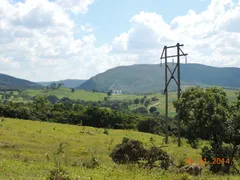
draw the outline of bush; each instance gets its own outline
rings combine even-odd
[[[149,167],[151,168],[156,167],[161,168],[166,170],[173,163],[171,157],[164,151],[159,147],[152,147],[148,150],[144,149],[142,142],[135,140],[129,140],[128,138],[124,138],[121,144],[117,145],[114,149],[110,155],[110,156],[115,163],[122,164],[126,164],[137,163],[139,164],[143,162],[145,164],[144,167]]]
[[[115,147],[110,155],[110,156],[115,163],[121,164],[136,163],[138,162],[145,157],[146,151],[143,146],[142,142],[141,142],[137,140],[130,140],[127,138],[123,138],[123,142]]]
[[[107,135],[109,134],[109,130],[108,129],[104,129],[104,132],[103,133]]]
[[[71,179],[66,170],[61,167],[57,167],[50,171],[50,174],[47,178],[47,180],[71,180]]]
[[[150,107],[149,112],[151,113],[153,113],[158,110],[157,109],[155,106],[151,106],[153,107]]]
[[[205,146],[206,147],[202,148],[202,152],[200,154],[202,155],[202,159],[206,158],[206,160],[210,165],[210,169],[208,169],[214,173],[222,172],[227,173],[229,164],[227,163],[213,164],[213,158],[217,158],[215,157],[222,159],[230,158],[230,156],[229,152],[231,152],[231,149],[228,147],[224,147],[216,148],[212,147],[210,150],[209,147]]]
[[[100,162],[98,158],[92,155],[91,159],[89,160],[84,161],[82,164],[84,167],[93,169],[99,166],[100,164]]]
[[[167,170],[169,166],[173,163],[170,156],[166,153],[168,152],[163,151],[160,147],[152,147],[147,151],[146,155],[146,159],[147,161],[146,166],[150,167],[151,168],[155,167],[159,167],[163,169]]]
[[[161,124],[162,120],[161,119],[149,118],[148,119],[140,121],[137,127],[138,131],[142,132],[146,132],[154,134],[158,134],[162,132],[164,132],[162,122]]]

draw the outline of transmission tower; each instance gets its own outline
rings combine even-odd
[[[164,91],[166,98],[165,97],[166,101],[165,108],[166,108],[165,115],[166,134],[165,143],[168,144],[168,138],[169,134],[168,129],[168,86],[172,79],[174,79],[174,80],[177,85],[178,89],[177,93],[178,99],[179,101],[181,91],[180,80],[180,58],[181,56],[185,56],[185,63],[187,63],[187,58],[186,58],[188,54],[186,54],[182,51],[180,47],[185,46],[182,44],[177,43],[177,45],[173,46],[168,46],[170,47],[164,46],[161,57],[161,67],[162,65],[162,59],[165,59],[165,87]],[[178,107],[177,110],[178,130],[178,146],[182,145],[181,144],[180,139],[181,134],[180,125],[180,110]],[[173,72],[169,67],[167,61],[168,58],[175,58],[173,57],[177,57],[177,62],[175,66]],[[169,56],[168,57],[167,50],[171,48],[177,48],[177,55],[173,55]],[[174,76],[174,74],[177,69],[177,81],[176,78]],[[168,78],[168,73],[169,71],[171,75],[169,79]],[[172,61],[173,65],[174,65],[174,60]],[[180,54],[181,53],[183,54]]]

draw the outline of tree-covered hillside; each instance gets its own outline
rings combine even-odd
[[[124,66],[114,68],[106,71],[106,72],[98,74],[79,86],[78,89],[91,90],[95,89],[99,91],[108,91],[113,84],[117,81],[121,82],[116,85],[115,89],[121,89],[127,91],[125,85],[134,92],[144,93],[151,92],[158,92],[163,90],[165,82],[164,77],[165,76],[164,69],[165,71],[164,63],[162,67],[158,64],[152,64],[150,65],[144,64],[140,65]],[[228,87],[235,88],[240,87],[240,79],[235,77],[240,77],[240,68],[220,68],[197,64],[181,64],[181,80],[182,86],[197,85],[211,85]],[[176,90],[176,86],[172,80],[169,90]],[[169,63],[169,65],[173,70],[174,66]],[[177,72],[174,76],[177,77]],[[168,75],[170,78],[170,73]]]
[[[37,89],[42,88],[42,85],[26,80],[13,77],[8,75],[2,74],[0,74],[0,88],[10,88],[27,89]]]

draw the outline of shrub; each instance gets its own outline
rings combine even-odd
[[[153,107],[150,107],[149,112],[152,113],[158,110],[157,109],[155,106],[151,106]]]
[[[164,126],[161,124],[161,120],[159,119],[152,118],[148,118],[148,119],[140,121],[137,126],[138,131],[143,132],[148,132],[154,134],[158,134],[162,132],[164,132],[162,128]]]
[[[138,164],[143,163],[145,164],[144,167],[149,167],[151,168],[156,167],[165,169],[165,170],[173,163],[171,158],[166,152],[161,149],[161,147],[157,147],[153,146],[148,150],[144,149],[142,142],[135,140],[129,140],[128,138],[124,138],[121,144],[117,145],[114,149],[110,155],[110,156],[115,163],[121,164],[125,164],[138,163]]]
[[[94,168],[98,167],[100,164],[100,162],[98,158],[92,155],[91,159],[89,160],[84,161],[82,164],[84,167],[93,169]]]
[[[47,178],[47,180],[71,180],[71,179],[66,170],[61,167],[55,167],[54,169],[50,171],[50,174]]]
[[[130,140],[127,138],[123,138],[123,142],[115,147],[110,155],[110,156],[114,162],[120,164],[137,163],[137,162],[145,157],[146,150],[144,148],[142,142],[141,142],[137,140]]]
[[[173,163],[170,156],[163,150],[159,147],[154,147],[154,146],[152,147],[147,151],[146,156],[147,157],[145,157],[147,161],[146,166],[150,167],[151,168],[155,167],[159,167],[166,170],[169,166]]]
[[[109,134],[109,130],[108,129],[104,129],[104,134],[108,135]]]
[[[217,157],[221,159],[225,159],[230,158],[230,156],[229,152],[231,152],[231,149],[228,147],[214,148],[213,146],[210,150],[210,148],[206,146],[203,149],[202,147],[202,152],[200,154],[202,155],[202,159],[206,158],[206,160],[210,165],[210,169],[208,169],[214,173],[222,172],[226,173],[228,169],[229,164],[227,163],[213,164],[213,158]]]

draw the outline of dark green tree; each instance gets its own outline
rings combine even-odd
[[[111,91],[110,89],[107,93],[108,96],[111,96],[113,93],[112,89]]]
[[[151,113],[153,113],[158,110],[157,109],[155,106],[151,106],[153,107],[150,107],[149,112]]]

